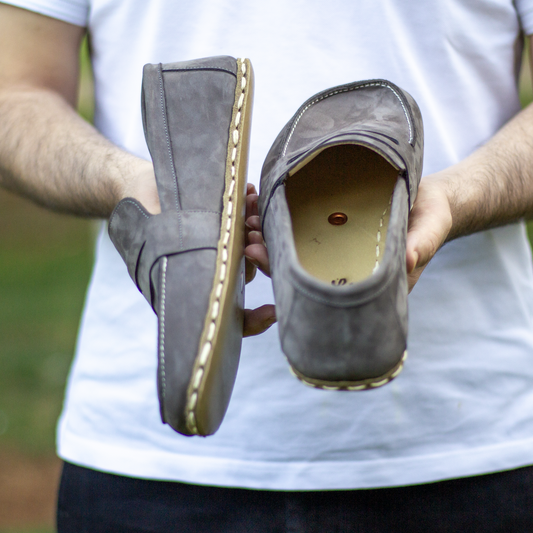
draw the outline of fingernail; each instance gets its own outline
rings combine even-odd
[[[255,259],[247,255],[245,255],[245,258],[251,263],[255,266],[258,267],[259,265],[258,261]]]
[[[417,252],[413,252],[414,261],[413,266],[410,271],[409,273],[412,273],[416,268],[418,264],[418,262],[419,256]]]

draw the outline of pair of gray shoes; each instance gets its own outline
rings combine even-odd
[[[408,212],[414,201],[421,173],[423,144],[422,123],[419,108],[408,94],[384,79],[349,84],[324,91],[305,102],[278,136],[265,161],[262,173],[259,209],[270,260],[282,348],[296,377],[313,387],[336,390],[357,390],[381,386],[399,374],[405,357],[407,330],[407,287],[405,265],[405,244]],[[151,216],[138,201],[127,197],[118,204],[109,221],[110,236],[127,265],[130,275],[159,317],[158,388],[162,420],[184,435],[210,435],[218,429],[228,406],[238,366],[243,326],[245,181],[254,76],[249,60],[215,57],[186,62],[144,66],[142,105],[145,136],[153,160],[162,213]]]

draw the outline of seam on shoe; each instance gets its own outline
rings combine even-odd
[[[180,210],[179,196],[178,183],[174,163],[171,146],[170,135],[168,127],[167,117],[166,112],[166,107],[164,97],[163,78],[162,74],[163,70],[160,63],[159,68],[160,101],[161,109],[167,144],[169,159],[170,159],[172,175],[174,179],[174,183],[176,208]]]
[[[383,386],[390,382],[400,374],[403,369],[405,361],[407,358],[407,350],[405,349],[400,360],[395,367],[381,376],[361,380],[337,382],[306,377],[298,371],[289,363],[289,370],[296,378],[306,385],[316,389],[331,391],[356,391],[369,390]]]
[[[182,213],[186,214],[187,213],[204,213],[221,214],[221,211],[211,210],[205,210],[198,209],[194,210],[182,210]]]
[[[207,335],[197,360],[199,365],[191,379],[193,389],[187,399],[185,416],[187,428],[192,434],[199,434],[196,418],[196,410],[199,394],[199,390],[204,378],[206,365],[212,353],[213,346],[212,341],[215,335],[220,309],[220,298],[222,294],[224,285],[227,281],[228,273],[227,263],[229,257],[227,245],[231,236],[232,220],[237,213],[233,209],[234,202],[233,193],[241,194],[235,190],[237,172],[236,165],[237,150],[242,137],[239,133],[239,126],[243,123],[241,119],[241,110],[244,104],[244,98],[248,84],[246,78],[247,71],[245,62],[242,60],[241,67],[242,76],[241,87],[241,93],[237,102],[237,114],[230,130],[228,142],[228,153],[232,143],[231,156],[231,179],[228,192],[228,201],[224,208],[223,214],[227,213],[226,229],[220,228],[224,232],[219,239],[223,243],[222,254],[222,260],[218,274],[218,282],[215,289],[215,299],[210,309],[211,317],[207,331]]]
[[[127,204],[126,203],[133,205],[145,218],[149,219],[150,217],[137,203],[131,200],[127,200],[127,199],[123,201],[123,204]]]
[[[331,96],[343,93],[350,92],[369,87],[382,87],[387,88],[392,91],[400,103],[409,128],[409,143],[412,144],[413,138],[413,129],[411,123],[410,117],[402,100],[397,91],[388,84],[383,82],[374,82],[361,85],[341,89],[337,89],[319,97],[308,104],[300,113],[291,127],[291,130],[284,144],[284,147],[282,152],[282,156],[285,156],[288,145],[291,139],[296,127],[300,120],[307,110],[315,104]]]
[[[139,278],[138,274],[140,269],[141,257],[144,249],[146,245],[146,241],[144,241],[141,246],[138,253],[135,264],[135,268],[134,271],[135,277],[134,281],[136,285],[140,292],[144,295],[139,282]],[[151,293],[150,295],[150,301],[151,305],[153,303],[153,299]],[[150,267],[150,273],[152,268],[153,267]],[[149,288],[150,286],[150,280],[149,282]],[[150,293],[152,292],[150,289]]]
[[[192,71],[210,71],[214,70],[223,72],[228,73],[236,77],[238,76],[235,73],[228,69],[221,67],[208,65],[201,67],[193,67],[173,68],[163,69],[164,72],[169,72]]]
[[[131,200],[127,199],[125,199],[118,203],[117,205],[113,211],[109,219],[108,226],[111,226],[114,219],[117,215],[117,213],[124,204],[130,204],[134,206],[145,218],[149,219],[150,217],[149,215],[145,213],[141,207],[135,202]]]
[[[161,373],[161,378],[162,394],[163,400],[165,399],[166,389],[165,359],[164,341],[165,339],[165,314],[166,292],[166,273],[168,261],[167,257],[164,257],[162,267],[162,292],[160,309],[159,320],[159,358]]]
[[[383,212],[380,219],[376,236],[376,260],[375,265],[373,269],[372,274],[374,274],[379,267],[379,262],[381,251],[379,247],[379,243],[381,242],[381,228],[383,227],[384,219],[391,206],[392,202],[392,194],[388,206]]]

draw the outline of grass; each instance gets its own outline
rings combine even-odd
[[[1,222],[0,237],[2,244],[0,248],[0,337],[2,341],[0,355],[0,444],[12,446],[33,453],[52,453],[54,448],[54,426],[61,408],[64,385],[74,348],[78,323],[87,281],[90,273],[92,240],[90,223],[45,211],[6,193],[1,193],[0,198]]]

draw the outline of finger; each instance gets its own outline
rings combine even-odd
[[[258,268],[266,275],[270,277],[270,271],[268,255],[266,247],[262,244],[255,243],[248,245],[245,249],[245,256],[252,264]]]
[[[261,232],[257,231],[250,231],[248,235],[248,241],[247,245],[254,244],[260,244],[264,245],[264,242],[263,237]]]
[[[256,215],[252,216],[250,216],[246,221],[245,223],[248,228],[253,231],[261,231],[261,226],[260,217]]]
[[[413,273],[417,266],[421,266],[420,256],[419,252],[420,242],[420,235],[413,230],[409,230],[407,235],[406,252],[406,263],[407,273],[409,274]]]
[[[245,259],[245,283],[247,284],[251,282],[255,277],[257,272],[257,267],[247,259]]]
[[[409,217],[406,250],[406,266],[409,278],[409,290],[411,290],[418,280],[424,269],[448,237],[452,224],[452,219],[450,205],[442,180],[425,178],[420,184],[418,193]]]
[[[252,249],[252,257],[245,257],[245,282],[249,283],[256,277],[257,267],[259,264],[263,265],[264,261],[264,254],[261,254],[258,259],[255,256],[254,249]],[[246,241],[246,247],[253,245],[264,246],[264,242],[261,233],[257,231],[253,231],[246,227],[245,237]]]
[[[408,292],[410,293],[413,289],[419,280],[420,277],[426,267],[424,265],[423,267],[417,268],[414,271],[407,275],[408,287]]]
[[[255,195],[256,197],[252,202],[252,209],[251,216],[257,216],[259,215],[258,204],[259,195]],[[251,195],[252,199],[254,195]]]
[[[251,183],[247,183],[246,193],[247,195],[252,194],[257,194],[257,191],[255,185]]]
[[[408,276],[408,287],[410,292],[418,281],[422,273],[442,244],[442,236],[437,233],[439,232],[429,231],[427,227],[424,232],[417,229],[412,229],[408,232],[406,250],[406,268]]]
[[[276,322],[275,309],[275,305],[267,304],[253,310],[247,309],[244,310],[244,329],[243,333],[244,337],[257,335],[264,332]]]
[[[246,198],[245,229],[244,227],[245,239],[245,246],[250,245],[249,236],[250,232],[255,231],[257,223],[254,218],[260,218],[256,215],[252,215],[254,208],[254,204],[256,205],[258,196],[255,192],[255,187],[249,183],[248,190],[249,193]],[[255,277],[255,268],[252,268],[252,265],[246,265],[246,275],[247,283]],[[253,243],[257,243],[256,239]]]
[[[438,250],[445,242],[448,232],[447,224],[438,219],[438,217],[424,216],[414,221],[409,229],[407,236],[406,251],[407,270],[410,274],[417,268],[426,266]]]
[[[245,220],[254,215],[258,215],[257,204],[258,196],[255,192],[246,196],[246,207]]]

